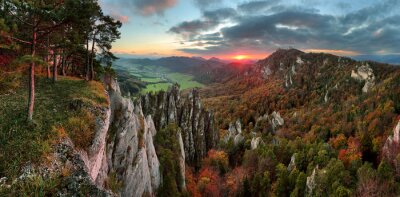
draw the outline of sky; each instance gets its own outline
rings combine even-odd
[[[142,57],[185,56],[217,57],[224,59],[242,58],[259,59],[267,56],[279,48],[296,48],[308,52],[325,52],[343,56],[400,54],[400,0],[256,0],[99,0],[104,12],[123,22],[121,30],[121,39],[113,44],[113,52],[119,55]]]

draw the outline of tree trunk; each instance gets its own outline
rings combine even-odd
[[[91,73],[90,80],[93,80],[94,78],[94,70],[93,66],[94,62],[94,54],[95,38],[95,33],[93,36],[92,46],[91,53],[91,60],[90,65]]]
[[[55,83],[57,80],[57,76],[58,72],[57,65],[58,61],[57,63],[57,55],[56,50],[54,50],[54,54],[53,69],[53,82]]]
[[[66,67],[65,64],[66,59],[65,61],[66,58],[65,55],[65,51],[64,49],[62,55],[61,68],[61,72],[63,76],[66,76],[65,67]]]
[[[30,123],[33,119],[34,104],[35,98],[35,61],[34,63],[33,59],[30,65],[30,77],[29,92],[28,111],[28,117],[27,119]],[[35,28],[34,26],[32,35],[31,54],[32,58],[35,56],[36,50],[36,35],[37,37],[36,30],[36,26]]]
[[[89,71],[90,73],[89,64],[89,36],[87,36],[86,45],[87,49],[87,53],[86,66],[86,79],[88,82],[89,78]]]
[[[50,59],[49,56],[49,37],[47,37],[47,41],[46,52],[47,53],[46,56],[47,74],[47,78],[50,79],[51,73],[50,69],[49,60]]]

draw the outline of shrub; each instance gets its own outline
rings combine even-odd
[[[83,149],[84,149],[88,148],[91,144],[94,137],[95,131],[95,118],[93,114],[86,110],[82,109],[77,114],[77,115],[70,118],[68,120],[65,127],[71,139],[74,143],[76,147]]]
[[[203,160],[203,165],[206,166],[211,166],[218,170],[222,174],[226,173],[229,167],[228,154],[223,151],[210,150],[208,153],[208,157]]]
[[[108,176],[105,182],[105,186],[108,190],[109,189],[115,193],[117,193],[123,186],[123,185],[122,181],[118,180],[116,172],[111,172]]]

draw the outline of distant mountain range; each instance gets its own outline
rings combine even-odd
[[[397,55],[393,54],[391,55],[363,55],[353,56],[354,59],[360,61],[364,61],[368,60],[373,61],[384,63],[399,65],[400,65],[400,55]]]
[[[128,59],[133,62],[142,64],[147,65],[160,65],[169,67],[173,67],[175,69],[179,69],[195,67],[201,65],[205,63],[221,63],[228,64],[234,61],[225,60],[214,57],[207,59],[202,57],[192,56],[194,57],[173,56],[169,57],[153,58],[144,58],[120,55],[119,57],[123,59]],[[349,56],[358,61],[372,61],[389,64],[400,65],[400,54],[392,54],[388,55],[365,55]],[[245,61],[236,62],[234,63],[248,64],[252,64],[257,62],[253,60],[249,60]],[[177,65],[178,62],[181,65]]]
[[[200,57],[189,57],[173,56],[171,57],[167,57],[156,59],[151,59],[147,58],[137,59],[132,58],[128,59],[121,59],[121,61],[131,64],[137,64],[145,66],[150,66],[168,68],[171,72],[184,73],[189,74],[194,76],[194,80],[206,84],[222,81],[229,77],[234,76],[248,68],[254,63],[249,61],[231,62],[227,61],[214,57],[207,59]]]

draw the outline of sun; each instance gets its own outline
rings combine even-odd
[[[237,60],[242,60],[250,58],[246,55],[239,55],[232,57]]]

